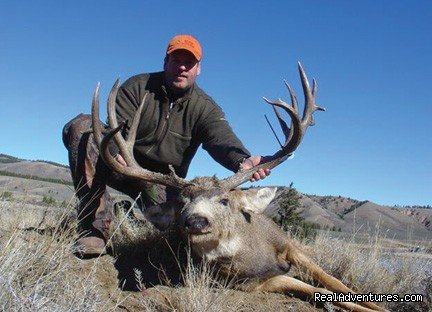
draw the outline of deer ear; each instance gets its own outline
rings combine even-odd
[[[273,187],[274,188],[252,188],[245,191],[249,193],[245,197],[246,201],[245,205],[243,209],[245,212],[249,212],[259,214],[261,214],[274,198],[276,194],[277,188]]]

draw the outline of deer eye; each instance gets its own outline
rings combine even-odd
[[[230,201],[226,198],[224,198],[220,200],[219,203],[225,206],[227,206],[229,202]]]

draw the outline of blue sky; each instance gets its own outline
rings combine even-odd
[[[277,167],[260,185],[288,185],[292,181],[300,192],[322,195],[339,195],[391,205],[432,205],[432,126],[430,121],[432,105],[429,89],[432,84],[432,2],[426,1],[223,1],[12,1],[3,5],[0,14],[0,100],[1,111],[0,152],[27,159],[42,159],[67,164],[67,154],[61,142],[61,129],[68,120],[80,113],[89,113],[92,94],[97,82],[102,84],[101,100],[105,101],[107,94],[115,79],[120,77],[123,81],[134,74],[161,70],[167,42],[177,33],[188,33],[198,37],[203,47],[202,73],[197,83],[220,104],[235,131],[252,153],[265,155],[275,153],[278,145],[264,119],[264,114],[269,115],[277,128],[271,109],[262,101],[262,97],[289,99],[282,80],[289,80],[303,103],[296,63],[301,61],[309,77],[318,80],[318,104],[327,108],[325,113],[315,113],[316,126],[310,128],[294,158]],[[212,160],[205,152],[200,151],[193,162],[188,177],[217,174],[221,178],[231,174]]]

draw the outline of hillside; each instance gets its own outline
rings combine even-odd
[[[296,209],[307,222],[317,224],[322,229],[329,229],[336,232],[349,233],[373,233],[378,231],[387,237],[402,240],[432,240],[432,209],[391,207],[379,205],[369,201],[361,201],[340,196],[327,196],[309,195],[299,193],[301,206]],[[18,198],[23,196],[32,197],[36,200],[42,200],[44,196],[49,197],[56,201],[61,202],[73,200],[74,191],[72,186],[69,168],[52,162],[23,160],[9,155],[0,154],[0,195],[6,191],[12,193],[14,197]],[[280,195],[289,188],[278,186],[277,197],[268,209],[268,214],[274,214],[279,207]]]
[[[432,209],[418,208],[403,208],[379,205],[370,201],[361,201],[340,196],[325,196],[311,195],[299,193],[300,198],[299,201],[301,205],[296,210],[305,221],[317,225],[320,229],[349,234],[355,233],[359,236],[367,235],[369,237],[379,233],[381,236],[402,241],[428,241],[432,239]],[[271,216],[275,216],[280,204],[281,194],[290,188],[285,187],[278,187],[277,197],[274,201],[267,209],[267,214]]]
[[[69,168],[63,165],[52,162],[38,160],[36,161],[32,161],[20,159],[15,157],[3,154],[0,154],[0,175],[13,175],[21,177],[32,178],[36,179],[38,178],[42,178],[55,181],[56,182],[63,182],[66,184],[70,184],[72,181],[70,173]]]

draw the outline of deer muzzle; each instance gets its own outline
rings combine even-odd
[[[210,226],[209,222],[207,218],[199,215],[197,214],[193,214],[188,216],[184,219],[184,229],[188,234],[192,234],[196,235],[205,234],[209,233],[209,226]]]

